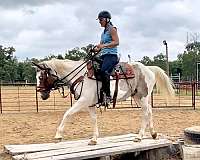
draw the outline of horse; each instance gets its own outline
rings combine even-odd
[[[83,109],[88,111],[90,116],[93,127],[93,137],[89,140],[88,145],[96,145],[99,136],[99,132],[97,124],[96,105],[98,103],[98,99],[99,89],[97,89],[97,84],[101,89],[101,81],[97,81],[89,78],[85,73],[87,70],[86,66],[81,68],[83,69],[79,70],[75,70],[80,67],[80,64],[84,64],[84,61],[74,61],[66,59],[64,60],[54,59],[46,61],[40,62],[39,64],[35,64],[37,67],[37,71],[36,75],[38,91],[39,91],[42,99],[45,100],[49,98],[50,93],[52,89],[58,89],[55,85],[58,80],[62,80],[70,87],[72,84],[78,77],[83,76],[82,86],[78,84],[75,92],[75,96],[80,98],[74,103],[72,107],[67,110],[64,114],[61,122],[57,129],[55,136],[55,139],[62,139],[65,122],[75,113]],[[157,133],[154,129],[152,114],[152,107],[150,104],[150,99],[155,83],[158,90],[162,92],[166,99],[173,98],[175,93],[173,87],[173,83],[171,80],[161,68],[156,66],[146,66],[139,62],[133,62],[129,63],[133,69],[135,74],[135,78],[125,79],[119,79],[119,90],[117,98],[117,101],[122,101],[126,99],[131,96],[133,97],[137,105],[141,107],[142,113],[142,121],[140,130],[138,135],[132,140],[136,142],[141,141],[145,133],[145,129],[148,127],[151,135],[153,139],[156,139]],[[111,95],[115,94],[114,93],[114,81],[111,81],[110,84]]]

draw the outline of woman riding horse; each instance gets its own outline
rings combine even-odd
[[[110,20],[111,18],[111,14],[107,11],[101,11],[98,15],[97,21],[98,19],[101,26],[102,27],[104,27],[104,30],[101,35],[101,39],[100,44],[99,43],[96,47],[96,51],[100,51],[101,57],[100,57],[103,61],[101,67],[101,71],[102,87],[101,91],[105,92],[106,98],[104,98],[102,99],[107,101],[103,103],[110,103],[111,99],[110,90],[110,76],[112,71],[114,67],[118,62],[118,59],[117,52],[118,54],[117,47],[119,44],[119,40],[116,27],[113,26]]]

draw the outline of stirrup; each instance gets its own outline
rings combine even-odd
[[[106,94],[104,94],[102,105],[106,107],[108,107],[112,102],[112,98],[110,96],[106,96]]]

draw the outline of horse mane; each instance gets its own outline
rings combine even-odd
[[[78,65],[82,63],[82,61],[80,61],[80,63],[77,61],[75,61],[67,59],[59,59],[53,58],[50,60],[44,61],[39,64],[41,64],[45,65],[47,68],[51,68],[53,70],[51,71],[56,71],[56,72],[61,74],[65,74],[66,70],[72,68],[74,68],[72,67]]]
[[[62,66],[62,64],[65,65],[74,61],[67,59],[60,59],[52,58],[52,59],[40,62],[39,64],[45,65],[45,66],[49,68],[54,69],[59,66]]]

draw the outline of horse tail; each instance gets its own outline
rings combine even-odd
[[[172,81],[167,75],[164,70],[157,66],[148,66],[149,69],[155,74],[156,84],[157,91],[161,92],[165,97],[166,95],[167,101],[168,99],[169,98],[173,98],[175,95],[174,85]]]

